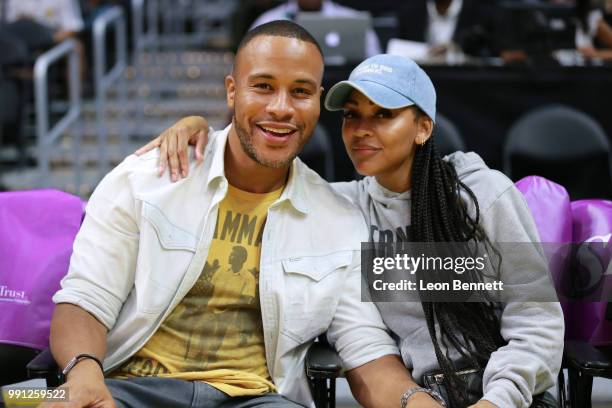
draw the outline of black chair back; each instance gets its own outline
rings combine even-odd
[[[444,156],[459,151],[466,151],[466,145],[460,132],[456,126],[452,121],[441,114],[436,114],[436,122],[433,133],[436,146],[441,156]]]
[[[529,175],[543,176],[564,186],[568,191],[572,200],[588,198],[612,198],[612,175],[610,142],[604,130],[592,117],[573,108],[561,105],[553,105],[537,109],[524,115],[515,122],[508,133],[504,148],[504,172],[514,181]]]

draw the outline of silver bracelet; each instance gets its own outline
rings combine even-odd
[[[406,408],[409,398],[413,396],[416,392],[423,392],[431,396],[437,402],[443,407],[446,407],[446,403],[442,397],[439,393],[430,389],[421,387],[414,387],[405,391],[402,395],[400,400],[400,404],[401,408]]]

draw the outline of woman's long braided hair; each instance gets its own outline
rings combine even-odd
[[[479,223],[479,206],[473,191],[460,181],[453,165],[441,159],[434,142],[432,136],[422,145],[417,147],[412,168],[412,193],[411,222],[412,242],[477,242],[487,244],[492,247]],[[428,328],[440,368],[449,382],[449,396],[452,406],[466,406],[465,386],[455,373],[457,369],[449,357],[449,348],[455,348],[470,366],[484,369],[492,352],[504,343],[500,333],[500,323],[496,310],[498,306],[494,302],[484,301],[482,302],[422,302]],[[474,203],[476,209],[474,218],[470,217],[466,203],[460,196],[460,191],[464,191]],[[476,271],[463,277],[473,281],[483,281],[483,276]],[[415,121],[426,115],[415,107]],[[446,352],[442,351],[441,344],[446,348]]]

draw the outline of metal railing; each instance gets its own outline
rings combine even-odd
[[[80,116],[82,110],[80,68],[80,59],[76,40],[68,39],[38,57],[35,63],[34,73],[37,149],[38,163],[38,183],[41,187],[44,181],[47,185],[50,178],[50,156],[54,149],[54,142],[72,126],[74,127],[73,138],[75,169],[75,189],[78,193],[81,182],[82,172],[79,154],[82,131]],[[65,57],[68,58],[69,103],[67,112],[51,129],[49,116],[50,108],[48,86],[48,75],[50,66]]]
[[[127,149],[127,133],[125,117],[125,108],[127,104],[127,91],[124,81],[124,72],[127,65],[127,42],[125,18],[121,7],[115,6],[106,11],[95,20],[93,24],[94,70],[95,105],[96,109],[96,127],[100,152],[100,169],[103,176],[109,169],[107,146],[108,142],[108,128],[106,124],[107,107],[107,93],[114,85],[119,96],[115,103],[119,105],[117,111],[120,116],[119,125],[120,147],[123,154]],[[115,65],[107,72],[106,35],[109,27],[114,27],[114,49],[116,56]]]
[[[131,0],[132,26],[133,63],[137,68],[140,64],[140,59],[144,50],[155,50],[157,46],[158,29],[157,22],[157,18],[159,11],[158,0],[150,0],[146,2],[146,11],[145,8],[145,0]]]

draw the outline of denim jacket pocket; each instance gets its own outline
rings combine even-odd
[[[143,202],[143,216],[154,228],[161,245],[166,249],[170,249],[185,250],[195,252],[197,244],[197,238],[192,234],[173,224],[159,208],[147,202]]]
[[[308,341],[327,330],[332,320],[338,300],[338,292],[343,281],[343,273],[338,273],[338,279],[334,279],[333,272],[350,265],[353,254],[349,251],[320,256],[310,256],[289,258],[282,261],[285,277],[286,293],[283,310],[283,333],[301,344]]]
[[[173,224],[159,208],[147,202],[143,202],[143,221],[141,228],[140,246],[138,257],[138,267],[135,283],[137,295],[137,306],[139,311],[146,313],[159,313],[170,304],[195,253],[198,239],[192,234]]]
[[[290,274],[296,274],[306,276],[315,281],[319,282],[336,269],[347,266],[352,262],[352,253],[349,251],[343,251],[321,256],[312,256],[294,257],[282,260],[284,272]]]

